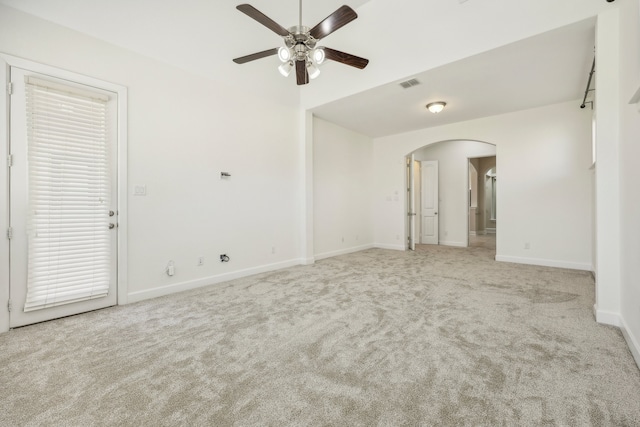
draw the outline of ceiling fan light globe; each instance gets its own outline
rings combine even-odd
[[[313,50],[312,57],[314,62],[318,65],[322,64],[324,62],[325,58],[325,53],[323,48],[317,48]]]
[[[291,61],[279,65],[278,70],[284,77],[288,77],[292,71],[293,65]]]
[[[320,69],[316,66],[314,64],[310,63],[308,66],[308,70],[309,76],[310,79],[314,79],[318,77],[320,74]]]
[[[291,57],[291,52],[288,48],[282,47],[281,46],[278,50],[278,56],[280,60],[284,63],[286,63],[290,61]]]

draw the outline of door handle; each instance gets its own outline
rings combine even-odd
[[[436,213],[435,211],[434,215],[438,215],[437,211]]]
[[[114,216],[115,212],[112,210],[109,211],[109,215],[110,217]]]
[[[115,224],[114,223],[110,223],[109,225],[109,229],[111,229],[115,228]]]

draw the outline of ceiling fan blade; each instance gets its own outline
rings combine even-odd
[[[323,47],[326,59],[331,60],[345,64],[356,68],[363,69],[368,65],[369,61],[368,59],[363,58],[329,48]]]
[[[278,53],[278,48],[271,49],[255,53],[241,57],[233,59],[233,63],[234,62],[238,64],[243,64],[255,60],[274,55]]]
[[[244,13],[255,20],[281,36],[285,37],[290,35],[289,31],[265,15],[254,7],[248,4],[242,4],[235,7],[240,11]]]
[[[318,40],[327,36],[357,18],[356,12],[348,6],[344,5],[338,9],[314,27],[309,32],[311,36]]]
[[[309,77],[305,61],[296,61],[296,74],[297,84],[299,85],[303,85],[309,83]]]

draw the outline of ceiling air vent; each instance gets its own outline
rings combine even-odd
[[[400,86],[404,88],[405,89],[407,89],[411,87],[419,85],[421,83],[416,79],[414,78],[400,83]]]

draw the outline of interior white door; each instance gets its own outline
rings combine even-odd
[[[433,244],[437,245],[439,242],[439,237],[438,232],[439,228],[438,219],[438,161],[421,161],[422,188],[422,195],[421,199],[422,207],[421,213],[422,217],[422,237],[421,242],[424,244]]]
[[[10,243],[10,327],[16,327],[115,305],[117,301],[117,107],[116,94],[11,66],[10,75],[13,90],[10,106],[10,150],[12,161],[10,169],[10,225],[12,232]],[[49,93],[63,98],[99,95],[106,106],[105,132],[98,138],[92,133],[87,136],[83,122],[89,120],[83,106],[76,107],[72,102],[44,100],[34,94],[33,84],[36,80]],[[35,125],[36,117],[56,117],[57,123],[63,122],[64,132],[52,127],[43,132],[41,125]],[[37,115],[33,113],[34,103],[42,103]],[[32,85],[27,89],[27,79]],[[28,102],[31,113],[27,115]],[[106,142],[93,143],[101,139]]]

